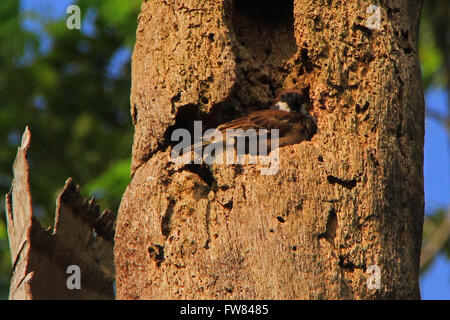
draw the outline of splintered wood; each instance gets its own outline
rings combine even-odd
[[[54,229],[44,230],[37,219],[33,216],[32,201],[30,190],[29,176],[30,172],[27,157],[31,136],[28,126],[25,131],[13,166],[14,178],[10,192],[6,195],[6,205],[8,232],[13,270],[11,280],[9,298],[25,300],[36,299],[114,299],[113,286],[114,277],[113,254],[113,243],[115,216],[109,211],[100,212],[98,205],[92,200],[88,200],[81,197],[78,188],[70,177],[66,182],[65,186],[58,198]]]

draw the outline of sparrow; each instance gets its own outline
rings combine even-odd
[[[269,131],[275,129],[279,129],[279,141],[278,146],[281,147],[289,145],[297,144],[303,141],[309,141],[317,131],[317,126],[315,118],[308,113],[308,105],[307,100],[300,90],[290,89],[280,92],[269,109],[256,111],[244,116],[223,124],[215,128],[225,137],[224,140],[229,139],[226,135],[227,130],[234,130],[241,129],[245,131],[253,128],[257,132],[263,129]],[[183,153],[191,151],[195,148],[199,147],[204,148],[212,142],[210,137],[197,144],[192,145],[184,150]],[[267,145],[269,152],[271,147],[271,138],[269,134],[267,141]],[[237,138],[235,133],[232,138]]]

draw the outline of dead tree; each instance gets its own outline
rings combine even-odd
[[[420,298],[418,277],[424,206],[423,175],[424,105],[417,46],[421,1],[393,0],[370,3],[362,0],[336,1],[249,1],[156,0],[143,2],[132,61],[131,113],[135,127],[131,181],[122,199],[115,236],[117,299],[361,299]],[[256,109],[266,109],[282,88],[303,89],[312,103],[319,130],[311,141],[279,148],[280,166],[277,175],[260,175],[260,165],[175,166],[169,159],[172,144],[171,134],[177,127],[192,130],[193,120],[202,120],[204,130]]]

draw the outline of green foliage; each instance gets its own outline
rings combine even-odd
[[[0,219],[0,299],[5,299],[8,295],[9,286],[9,282],[11,274],[10,270],[11,268],[8,239],[7,236],[6,225],[4,219]]]
[[[7,297],[11,267],[5,226],[4,195],[8,192],[12,179],[12,166],[20,139],[26,125],[30,125],[32,140],[29,156],[31,172],[31,189],[34,210],[44,227],[53,224],[56,198],[68,177],[73,177],[85,196],[95,195],[102,208],[117,212],[121,196],[130,178],[130,156],[132,141],[132,127],[129,115],[130,75],[130,59],[119,65],[113,60],[117,52],[127,50],[131,52],[135,37],[136,21],[142,0],[111,1],[78,0],[82,15],[82,30],[69,30],[65,23],[65,10],[57,20],[48,19],[45,12],[22,12],[18,0],[1,0],[0,5],[0,85],[1,106],[0,112],[0,194],[0,298]],[[24,29],[24,21],[30,19],[37,23],[36,31]],[[49,40],[50,47],[42,41],[44,36]],[[117,73],[111,74],[111,67],[119,69]]]
[[[446,218],[446,210],[442,209],[440,209],[435,211],[433,215],[429,216],[428,220],[427,218],[427,223],[424,224],[424,238],[428,238],[435,232],[438,227],[442,225],[442,224]],[[450,239],[447,239],[447,245],[444,246],[443,253],[445,253],[448,258],[450,258]]]
[[[69,30],[65,24],[65,16],[56,21],[50,21],[34,13],[33,18],[40,20],[44,32],[51,40],[50,51],[40,48],[38,35],[23,29],[21,23],[26,13],[21,13],[16,0],[3,0],[0,6],[0,29],[2,39],[0,51],[2,72],[0,76],[0,92],[3,103],[0,113],[0,139],[9,142],[0,147],[0,160],[1,192],[6,194],[11,180],[11,167],[21,135],[26,125],[30,126],[32,134],[32,146],[30,150],[31,178],[33,202],[49,213],[42,217],[46,225],[51,224],[55,198],[68,176],[73,176],[76,182],[83,186],[88,184],[94,189],[94,181],[105,182],[97,178],[109,175],[118,162],[129,162],[132,137],[132,130],[129,116],[130,62],[123,64],[120,77],[112,77],[108,70],[116,52],[125,48],[131,49],[134,36],[140,1],[78,1],[84,17],[90,12],[97,12],[92,26],[95,32],[86,34],[78,30]],[[130,173],[116,166],[123,178],[115,180],[123,183],[115,187],[124,189]],[[118,201],[104,201],[105,205],[117,211]],[[113,199],[105,193],[105,198]],[[117,189],[112,194],[117,195]]]
[[[425,88],[429,88],[432,85],[438,85],[443,83],[443,58],[442,53],[436,45],[435,40],[433,36],[433,31],[428,16],[425,16],[422,20],[420,31],[421,38],[419,50],[419,54],[421,59],[422,73],[422,77]]]
[[[440,87],[447,91],[448,98],[447,103],[450,103],[450,15],[450,2],[447,0],[424,0],[419,37],[419,52],[422,69],[422,77],[425,90],[433,88]],[[437,230],[444,220],[446,208],[434,212],[427,216],[427,220],[424,226],[423,241],[423,245],[428,242],[432,233]],[[441,248],[439,252],[445,254],[450,260],[450,239],[448,239]],[[425,273],[433,261],[430,261],[427,265],[422,268],[421,273]],[[450,104],[448,106],[450,115]]]
[[[424,224],[423,235],[423,241],[425,242],[430,241],[436,233],[442,232],[442,226],[446,218],[446,214],[447,214],[446,210],[442,209],[437,209],[432,215],[428,216]],[[440,249],[439,253],[444,254],[450,260],[450,237],[444,243]],[[431,265],[432,260],[422,267],[421,272],[424,273],[428,270]]]
[[[132,0],[134,1],[112,0],[107,1],[97,0],[80,0],[78,4],[82,7],[94,7],[97,9],[99,16],[109,22],[116,30],[123,40],[123,44],[132,47],[135,41],[136,23],[138,14],[140,11],[141,1]]]
[[[447,0],[425,0],[422,12],[419,34],[419,53],[422,69],[422,77],[425,89],[438,86],[444,87],[449,86],[445,68],[445,59],[449,59],[448,54],[449,41],[448,36],[450,31],[450,27],[448,19],[450,9],[450,5]]]
[[[86,193],[95,197],[103,208],[108,207],[118,208],[124,190],[124,186],[127,186],[130,181],[130,168],[131,162],[129,158],[125,160],[122,160],[114,164],[94,179],[89,182],[84,188]]]

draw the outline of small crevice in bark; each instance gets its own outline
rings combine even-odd
[[[409,31],[407,30],[403,30],[402,29],[401,34],[403,41],[407,42],[409,39]]]
[[[370,105],[370,104],[367,100],[366,102],[362,107],[358,104],[356,104],[355,110],[357,114],[361,114],[366,112],[368,109]]]
[[[319,15],[318,15],[313,19],[314,23],[314,26],[316,31],[321,31],[323,28],[323,23],[324,25],[322,17]]]
[[[372,54],[368,52],[366,52],[362,55],[357,55],[355,56],[355,60],[363,63],[368,64],[375,60],[375,56]]]
[[[372,30],[366,26],[361,24],[354,24],[353,27],[354,30],[358,30],[362,32],[366,37],[370,38],[373,32],[373,30]]]
[[[233,293],[233,288],[225,288],[225,291],[230,294]]]
[[[398,87],[397,85],[398,91],[397,96],[399,105],[402,105],[403,103],[404,83],[403,79],[402,78],[402,73],[400,68],[398,67],[397,62],[394,58],[390,57],[389,58],[392,63],[394,68],[394,72],[397,76],[399,83]]]
[[[216,189],[217,183],[216,179],[214,177],[213,173],[203,164],[186,164],[182,169],[182,170],[186,170],[193,173],[197,175],[210,187]]]
[[[393,14],[397,14],[400,13],[400,9],[399,8],[395,8],[387,7],[387,14],[389,18],[393,17],[395,15]]]
[[[355,267],[354,263],[345,259],[344,256],[340,255],[339,256],[339,267],[340,267],[347,270],[348,271],[353,272],[355,268]]]
[[[334,249],[334,239],[336,236],[336,232],[338,225],[337,220],[337,216],[336,212],[334,208],[333,208],[329,210],[326,227],[326,231],[323,233],[319,234],[318,238],[321,239],[323,238],[329,242],[333,247]]]
[[[278,215],[277,220],[281,223],[285,223],[286,221],[283,217],[279,216]]]
[[[180,101],[181,97],[181,93],[179,91],[177,94],[172,97],[170,101],[171,101],[171,107],[172,105],[171,113],[174,114],[176,113],[176,103]]]
[[[403,157],[405,157],[408,155],[407,154],[405,150],[404,138],[403,119],[403,114],[401,111],[397,113],[399,117],[398,124],[396,130],[396,140],[398,147],[399,150]]]
[[[131,115],[133,124],[136,125],[137,123],[138,114],[138,110],[135,103],[133,103],[131,111]]]
[[[366,270],[366,265],[364,264],[360,265],[356,265],[346,257],[342,255],[339,255],[338,259],[339,259],[338,265],[343,269],[346,271],[351,272],[352,272],[356,269],[361,269],[365,274]]]
[[[350,190],[354,188],[355,187],[357,182],[356,179],[348,180],[341,179],[337,177],[332,175],[328,175],[327,177],[327,181],[331,184],[333,185],[336,184],[340,185]]]
[[[208,202],[206,210],[205,222],[205,226],[207,235],[207,239],[205,244],[204,247],[205,249],[209,249],[210,248],[209,245],[211,241],[210,221],[211,209],[211,202]]]
[[[375,157],[374,153],[370,153],[370,159],[373,163],[375,167],[378,167],[380,165],[378,160],[376,156]]]
[[[161,231],[162,235],[166,238],[170,235],[171,229],[171,225],[170,227],[171,220],[174,210],[175,202],[176,204],[175,200],[171,199],[170,199],[168,207],[162,219],[161,224]]]
[[[405,47],[407,48],[403,48],[404,53],[407,54],[411,54],[413,51],[414,50],[410,47]]]
[[[233,200],[229,200],[227,203],[223,204],[219,202],[218,203],[224,208],[228,210],[231,210],[233,207]]]
[[[247,201],[246,190],[245,184],[240,185],[242,186],[242,195],[245,201],[246,199]]]
[[[342,201],[342,197],[338,198],[330,199],[325,199],[321,200],[324,202],[331,203],[336,203]]]
[[[314,67],[320,67],[316,65],[312,62],[312,61],[308,55],[308,49],[306,48],[302,48],[300,52],[301,61],[303,65],[305,71],[308,73],[312,71]]]
[[[344,90],[347,88],[343,85],[334,83],[329,79],[327,79],[326,82],[328,86],[335,90],[335,92],[331,92],[330,91],[329,96],[333,97],[335,96],[337,97],[344,93]]]
[[[236,165],[232,165],[234,169],[234,172],[236,176],[240,175],[244,173],[243,166],[240,164],[234,164]]]
[[[154,244],[148,248],[149,255],[151,259],[155,261],[157,265],[157,267],[160,267],[161,264],[164,260],[164,247],[160,245],[156,244]]]

